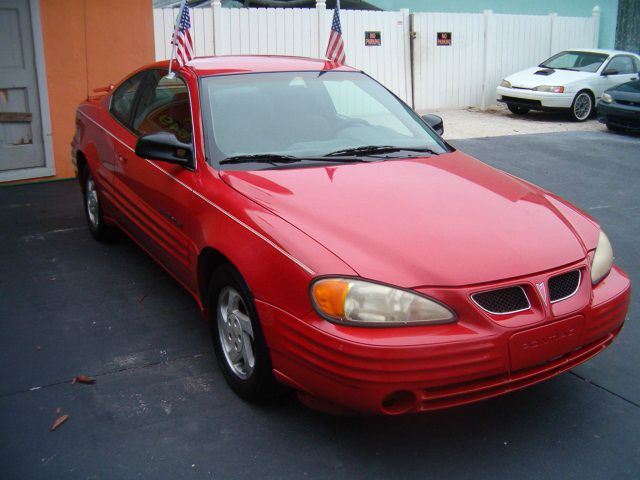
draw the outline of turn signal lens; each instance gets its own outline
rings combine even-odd
[[[313,283],[310,290],[312,303],[316,311],[327,320],[339,323],[364,326],[388,326],[438,324],[456,321],[456,315],[447,307],[436,301],[414,292],[367,281],[349,278],[320,278]]]
[[[323,313],[333,318],[340,318],[344,317],[344,304],[350,287],[347,281],[339,279],[327,279],[316,282],[312,288],[312,295],[316,305]]]
[[[503,79],[500,84],[501,87],[510,88],[511,88],[511,83],[508,81]]]
[[[613,102],[613,98],[610,94],[606,93],[602,93],[604,94],[601,97],[601,101],[605,103],[611,103]]]

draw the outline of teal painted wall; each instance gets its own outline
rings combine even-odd
[[[544,15],[554,12],[561,16],[575,16],[584,17],[591,16],[593,7],[597,4],[601,9],[601,14],[599,38],[599,48],[614,48],[618,5],[618,0],[480,0],[367,0],[367,2],[386,10],[398,10],[402,8],[407,8],[413,12],[441,12],[480,13],[487,8],[495,13]]]

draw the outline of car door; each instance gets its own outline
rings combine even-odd
[[[125,222],[133,237],[174,276],[189,288],[193,290],[193,271],[197,256],[197,250],[188,233],[192,224],[190,217],[195,170],[159,161],[143,159],[135,154],[135,144],[140,135],[163,131],[175,134],[177,138],[186,143],[191,143],[192,127],[190,99],[186,83],[178,76],[168,80],[165,71],[150,70],[141,85],[125,135],[126,141],[120,144],[117,153],[116,183],[126,205]]]
[[[616,55],[604,66],[602,73],[601,90],[597,94],[599,97],[605,90],[638,78],[638,74],[633,57],[628,55]]]

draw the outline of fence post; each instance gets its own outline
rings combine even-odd
[[[482,88],[481,110],[486,110],[487,106],[487,98],[495,86],[490,86],[488,76],[493,67],[494,58],[490,53],[490,50],[492,46],[491,42],[492,30],[494,26],[492,21],[493,14],[492,10],[483,10],[484,18],[484,40],[483,63]]]
[[[316,9],[318,29],[318,58],[325,58],[326,46],[326,34],[324,24],[326,8],[326,0],[316,0]]]
[[[213,51],[214,55],[219,55],[223,53],[222,48],[222,13],[221,0],[212,0],[211,5],[213,28]]]
[[[553,12],[555,13],[549,13],[550,31],[550,39],[549,56],[555,55],[554,54],[555,50],[554,45],[555,25],[557,16],[557,13]]]
[[[596,48],[598,47],[599,37],[600,21],[600,17],[601,9],[597,4],[592,11],[592,18],[594,26],[594,40],[593,47]]]
[[[406,90],[405,99],[406,103],[413,108],[415,108],[413,97],[413,60],[411,44],[412,44],[411,35],[411,17],[408,9],[399,9],[402,16],[403,28],[403,39],[405,55],[404,60],[405,72],[405,92]]]

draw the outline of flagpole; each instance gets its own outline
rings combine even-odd
[[[175,24],[174,31],[172,39],[172,48],[171,55],[169,63],[169,68],[167,76],[170,79],[176,75],[172,71],[172,64],[175,57],[175,53],[177,37],[180,23],[182,16],[183,11],[186,4],[187,0],[182,0],[178,14]]]

